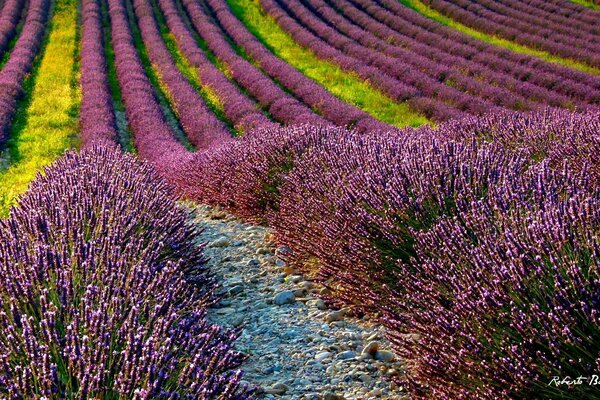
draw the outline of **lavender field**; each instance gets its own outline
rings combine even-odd
[[[329,400],[396,399],[600,399],[600,4],[581,0],[0,0],[0,399],[252,399]]]

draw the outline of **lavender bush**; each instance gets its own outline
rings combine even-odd
[[[246,218],[256,221],[265,221],[267,213],[279,206],[279,188],[282,183],[283,176],[293,168],[295,162],[304,152],[313,147],[317,148],[323,135],[343,136],[347,131],[340,128],[329,128],[307,125],[274,129],[258,129],[233,142],[227,143],[206,152],[196,153],[188,163],[183,163],[173,177],[173,181],[183,196],[202,202],[220,205]]]
[[[241,355],[231,350],[232,335],[205,322],[205,307],[212,302],[213,283],[205,268],[200,248],[193,244],[194,230],[186,224],[187,212],[175,205],[166,183],[147,165],[111,149],[94,147],[79,154],[70,152],[38,176],[7,220],[0,221],[0,354],[0,395],[5,398],[133,398],[248,399],[248,390],[239,386],[240,372],[232,370],[241,360]]]

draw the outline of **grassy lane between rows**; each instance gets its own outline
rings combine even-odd
[[[30,182],[42,167],[49,164],[62,154],[64,150],[77,145],[78,118],[81,95],[79,84],[79,61],[78,0],[56,0],[51,18],[47,40],[33,73],[26,83],[27,93],[20,106],[6,149],[3,155],[6,162],[0,168],[0,217],[7,216],[18,195],[26,190]]]
[[[600,10],[600,4],[596,4],[592,1],[588,0],[570,0],[574,3],[590,8],[596,10]]]
[[[419,0],[397,0],[402,4],[418,12],[424,16],[481,41],[510,50],[516,53],[523,54],[539,58],[545,61],[576,69],[580,71],[596,75],[600,75],[600,68],[595,68],[584,63],[554,55],[546,51],[538,50],[518,44],[509,40],[475,30],[440,13]]]
[[[226,0],[233,12],[245,25],[270,51],[344,101],[354,105],[380,120],[399,127],[410,126],[418,126],[428,123],[425,117],[411,110],[408,104],[395,102],[390,98],[354,74],[344,71],[336,64],[319,58],[311,51],[301,46],[287,33],[281,29],[273,18],[263,12],[258,0]]]

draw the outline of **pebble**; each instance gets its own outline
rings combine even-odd
[[[310,306],[315,307],[320,310],[325,310],[326,308],[326,306],[323,300],[319,299],[308,300],[307,305]]]
[[[332,353],[330,352],[322,352],[315,355],[315,360],[319,362],[320,362],[326,359],[331,357]]]
[[[195,214],[194,221],[201,230],[198,243],[210,243],[204,250],[208,260],[207,264],[219,281],[222,300],[215,308],[209,309],[208,317],[210,322],[237,329],[240,334],[235,344],[237,350],[249,355],[240,367],[244,370],[244,381],[257,388],[254,398],[258,400],[340,400],[407,399],[402,387],[391,381],[391,377],[401,376],[404,367],[395,359],[389,362],[375,361],[372,356],[390,347],[380,328],[368,319],[361,320],[348,316],[345,310],[328,310],[327,303],[315,296],[331,294],[329,290],[301,275],[295,267],[285,262],[289,249],[274,248],[270,229],[258,225],[246,224],[215,208],[201,205],[194,206]],[[371,353],[362,351],[373,341],[378,343]]]
[[[288,386],[284,384],[279,382],[268,388],[264,390],[264,393],[269,394],[283,394],[289,390]]]
[[[345,397],[341,395],[336,394],[331,392],[325,392],[323,395],[322,399],[325,400],[345,400]]]
[[[273,302],[278,305],[282,305],[292,303],[295,301],[295,295],[293,291],[288,290],[277,293],[274,297]]]
[[[395,359],[395,355],[391,351],[383,350],[379,350],[375,353],[374,358],[377,360],[385,362],[389,362],[394,360]]]
[[[237,286],[233,286],[230,290],[229,288],[229,294],[231,295],[235,295],[243,292],[244,290],[243,286],[241,285],[235,285]]]
[[[379,342],[375,341],[371,341],[362,349],[361,354],[367,354],[374,355],[378,350],[380,346]]]
[[[342,310],[335,311],[328,313],[325,317],[326,322],[331,322],[338,321],[342,320],[346,313],[346,310],[342,309]]]
[[[227,237],[221,237],[211,242],[209,246],[212,247],[225,247],[229,246],[231,242],[230,241]]]
[[[346,360],[355,358],[356,354],[354,351],[345,351],[343,352],[338,354],[336,358],[340,360]]]

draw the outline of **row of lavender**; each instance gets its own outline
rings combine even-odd
[[[166,124],[149,80],[143,75],[143,67],[135,49],[130,24],[137,23],[146,49],[186,134],[192,143],[202,150],[231,140],[227,129],[204,104],[203,100],[178,69],[160,34],[153,5],[159,6],[182,51],[198,70],[201,82],[214,91],[222,102],[225,115],[236,127],[245,130],[276,125],[257,109],[256,104],[236,87],[206,56],[195,42],[192,27],[205,39],[213,52],[230,70],[234,80],[250,93],[271,116],[283,123],[315,123],[322,125],[330,123],[305,106],[310,105],[334,123],[345,126],[353,126],[362,131],[389,129],[387,125],[374,119],[365,113],[339,100],[309,79],[272,55],[236,21],[230,13],[218,12],[219,18],[240,42],[252,47],[268,76],[239,56],[229,44],[224,33],[199,4],[192,2],[184,3],[190,18],[171,0],[160,0],[157,4],[140,0],[133,3],[135,15],[128,15],[123,3],[110,3],[112,45],[115,49],[117,73],[131,127],[141,156],[154,162],[166,171],[187,154],[175,138],[172,129]],[[101,24],[98,3],[88,1],[84,10],[82,73],[83,96],[81,122],[84,144],[95,143],[97,138],[115,142],[114,120],[107,83],[105,58],[102,49]],[[295,91],[301,101],[282,90],[272,79]],[[101,116],[102,124],[95,124],[95,113]],[[149,123],[153,129],[146,129]]]
[[[422,22],[419,15],[397,3],[381,2],[388,10],[371,1],[361,0],[276,0],[261,0],[262,7],[300,43],[310,48],[321,57],[329,59],[371,81],[397,100],[407,100],[417,110],[437,120],[443,120],[458,116],[462,113],[479,114],[501,107],[519,110],[535,109],[544,104],[569,108],[585,109],[599,103],[598,79],[590,76],[586,79],[596,81],[591,89],[572,79],[559,84],[557,80],[568,72],[547,64],[531,69],[520,65],[525,61],[531,65],[533,60],[527,59],[504,61],[499,66],[497,59],[507,57],[492,48],[486,53],[494,53],[489,61],[476,58],[471,50],[467,55],[462,49],[468,41],[456,34],[448,41],[426,32],[430,27]],[[549,71],[554,77],[532,76],[544,70]],[[378,75],[372,78],[369,68],[376,68]],[[480,47],[482,43],[472,43]]]
[[[452,54],[448,52],[401,34],[360,9],[357,5],[370,5],[366,2],[358,1],[356,5],[347,0],[333,0],[331,2],[337,12],[342,14],[348,19],[338,24],[349,25],[349,21],[356,25],[348,29],[362,28],[369,39],[365,44],[381,50],[385,54],[402,57],[409,61],[417,68],[428,73],[435,79],[451,83],[462,90],[468,90],[472,93],[486,93],[485,97],[498,106],[515,109],[531,109],[541,104],[568,108],[574,105],[585,108],[588,103],[598,103],[593,90],[580,86],[562,88],[554,86],[535,84],[515,77],[510,73],[495,70],[465,56]],[[310,3],[321,3],[322,14],[335,15],[331,7],[325,8],[324,2],[313,0]],[[391,15],[372,4],[375,13],[386,19]],[[390,40],[393,46],[388,44],[383,40]],[[329,16],[327,20],[334,21]]]
[[[207,5],[226,34],[254,60],[266,74],[275,80],[302,101],[328,120],[339,126],[351,126],[360,131],[368,131],[378,129],[390,129],[387,125],[375,119],[366,113],[340,100],[322,87],[274,55],[253,35],[247,29],[232,13],[227,4],[220,0],[208,0]]]
[[[162,175],[167,175],[171,172],[174,165],[188,156],[187,150],[177,139],[174,131],[168,124],[161,108],[155,95],[155,89],[146,73],[135,45],[126,7],[123,0],[108,0],[111,32],[111,44],[114,50],[116,72],[126,111],[127,120],[133,134],[135,147],[142,158],[151,161]]]
[[[161,81],[165,86],[171,98],[176,113],[185,133],[192,144],[198,149],[206,149],[230,139],[231,135],[223,122],[219,120],[206,105],[200,95],[179,70],[162,38],[154,16],[153,8],[149,0],[134,0],[133,4],[140,32],[151,62],[157,70]]]
[[[24,92],[23,87],[24,80],[31,69],[34,59],[37,54],[42,42],[48,17],[49,0],[30,0],[27,14],[22,31],[17,42],[11,52],[10,57],[0,72],[0,148],[4,145],[8,137],[11,124],[17,110],[17,102]],[[5,3],[4,12],[13,6],[10,0]]]
[[[577,71],[573,69],[545,62],[539,59],[500,48],[475,39],[467,35],[442,25],[404,6],[396,0],[378,0],[374,2],[367,0],[351,0],[379,21],[389,25],[392,29],[410,38],[416,39],[420,42],[444,52],[459,56],[476,62],[495,71],[512,75],[516,78],[570,96],[580,96],[590,90],[591,97],[585,101],[595,98],[597,103],[597,91],[600,87],[600,78]]]
[[[197,1],[189,0],[183,0],[182,2],[196,31],[206,42],[213,54],[227,66],[233,79],[259,102],[275,120],[285,124],[314,123],[323,124],[328,122],[316,114],[308,107],[296,98],[285,91],[270,78],[244,58],[238,55],[235,50],[228,41],[221,28],[212,21],[203,8]]]
[[[186,24],[173,0],[157,0],[170,31],[174,36],[180,49],[191,65],[197,69],[200,82],[211,89],[218,97],[222,105],[224,114],[236,129],[245,132],[260,126],[275,126],[266,115],[262,113],[253,100],[247,96],[216,67],[207,57],[203,50],[199,48],[194,38],[192,28]]]
[[[14,36],[16,32],[16,28],[24,6],[24,2],[17,0],[9,0],[4,2],[0,10],[0,58],[2,58],[9,42]]]
[[[479,0],[475,1],[465,0],[425,0],[424,2],[441,13],[478,30],[500,36],[527,46],[545,50],[553,54],[582,61],[596,67],[600,67],[600,26],[597,22],[600,18],[600,13],[595,13],[595,20],[587,21],[564,17],[555,12],[546,12],[535,4],[531,5],[516,0]]]
[[[249,136],[209,152],[198,154],[174,177],[180,191],[193,200],[219,204],[247,218],[267,222],[276,229],[279,241],[290,248],[289,259],[310,266],[318,265],[322,280],[330,283],[336,300],[353,305],[357,312],[378,311],[399,354],[407,361],[405,384],[415,398],[591,398],[595,388],[584,384],[570,387],[548,385],[553,376],[590,376],[599,368],[600,352],[600,184],[600,119],[598,114],[574,114],[556,110],[527,114],[503,113],[445,124],[438,129],[425,128],[367,135],[335,128],[304,127],[258,130]]]
[[[233,370],[244,357],[232,350],[233,334],[205,321],[206,308],[214,301],[214,282],[205,267],[201,249],[194,244],[195,230],[186,224],[187,212],[177,206],[167,185],[150,166],[109,148],[94,147],[79,154],[70,152],[38,176],[8,219],[0,221],[0,387],[0,397],[11,399],[54,398],[117,398],[148,399],[163,398],[230,399],[243,400],[251,394],[239,384],[241,372]]]

